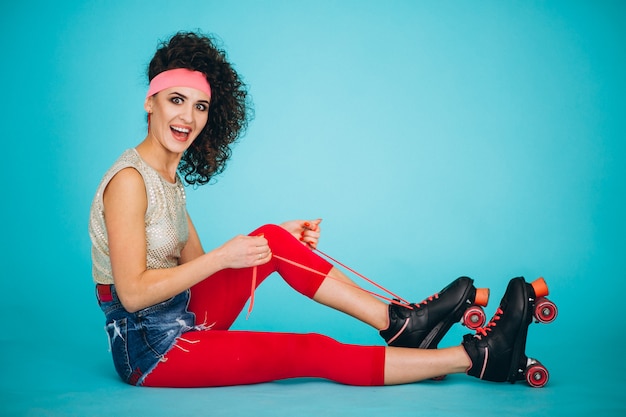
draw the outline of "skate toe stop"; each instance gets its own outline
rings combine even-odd
[[[490,294],[490,290],[487,288],[477,288],[476,291],[475,299],[474,303],[477,305],[482,306],[487,306]]]
[[[549,293],[548,287],[543,277],[539,277],[534,281],[530,284],[535,292],[535,296],[538,297],[544,297],[548,295]]]

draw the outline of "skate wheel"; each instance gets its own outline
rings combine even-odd
[[[537,321],[543,323],[549,323],[555,320],[558,314],[558,310],[556,304],[544,297],[540,297],[536,302],[534,316]]]
[[[477,288],[476,291],[474,304],[476,305],[483,306],[483,307],[487,306],[490,294],[490,290],[487,288]]]
[[[549,373],[545,367],[539,363],[536,363],[527,368],[525,375],[527,383],[532,387],[537,388],[542,387],[546,385],[549,379]]]
[[[539,277],[539,278],[532,282],[531,285],[532,286],[535,293],[535,297],[544,297],[548,295],[549,291],[546,283],[544,278],[543,277]]]
[[[471,330],[475,330],[483,326],[486,321],[486,316],[482,308],[478,306],[472,306],[466,310],[463,316],[462,323]]]

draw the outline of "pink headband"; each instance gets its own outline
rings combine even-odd
[[[150,97],[155,94],[165,89],[173,87],[188,87],[196,89],[205,93],[210,97],[211,95],[211,89],[205,75],[201,72],[191,70],[183,68],[176,68],[178,69],[167,70],[158,74],[151,80],[148,92],[146,98]]]

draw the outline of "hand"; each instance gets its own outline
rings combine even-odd
[[[320,224],[323,219],[318,219],[314,220],[293,220],[281,224],[281,226],[304,244],[314,249],[316,248],[321,234]]]
[[[230,240],[217,249],[224,268],[231,268],[236,269],[257,266],[267,263],[273,257],[267,241],[262,235],[256,236],[249,236],[239,235]]]

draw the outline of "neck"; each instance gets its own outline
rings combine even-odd
[[[155,142],[150,139],[150,134],[135,148],[139,153],[146,163],[152,167],[168,181],[173,183],[176,179],[176,174],[178,166],[182,157],[182,153],[173,153],[162,147],[155,145]]]

